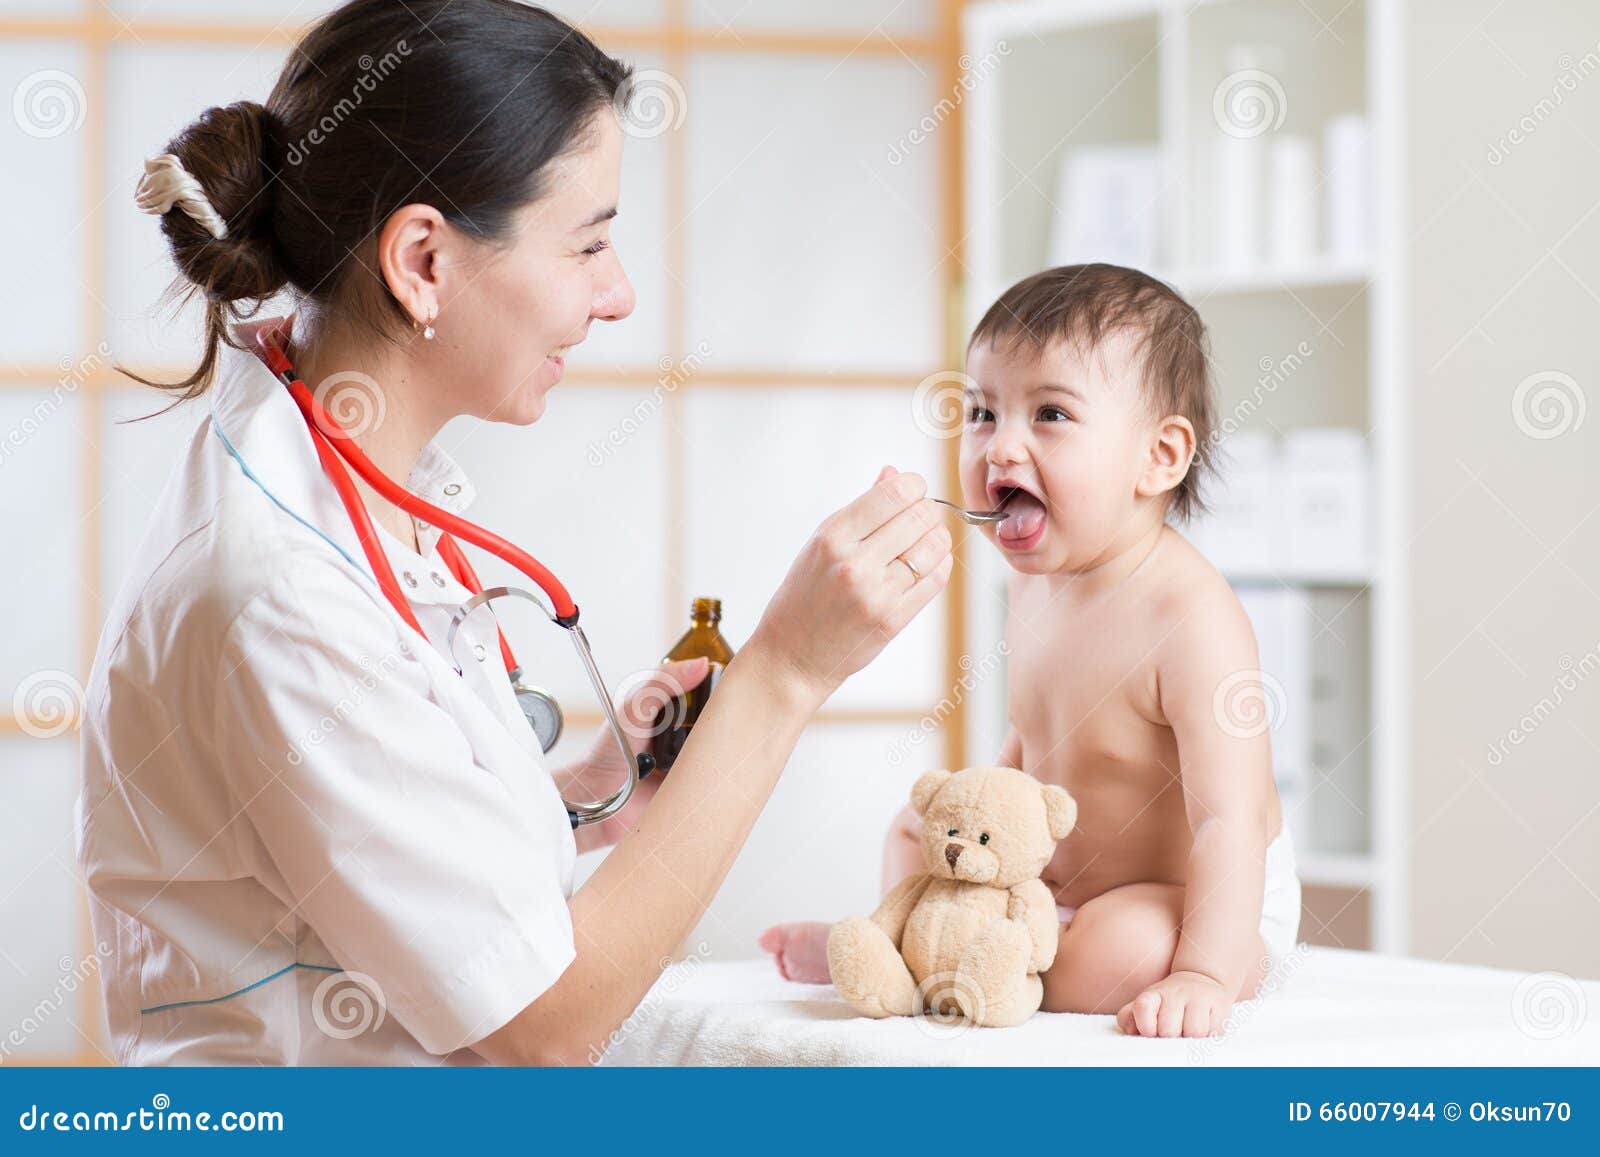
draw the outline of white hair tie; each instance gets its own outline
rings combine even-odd
[[[144,161],[145,173],[136,190],[136,203],[143,212],[161,216],[176,206],[207,229],[215,239],[226,237],[226,224],[211,204],[199,182],[184,169],[179,158],[172,154],[164,154]]]

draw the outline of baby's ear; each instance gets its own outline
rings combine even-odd
[[[1041,791],[1044,801],[1049,832],[1053,839],[1060,840],[1070,834],[1076,824],[1077,806],[1072,796],[1064,789],[1056,785],[1041,785]]]
[[[1183,415],[1167,415],[1158,425],[1154,439],[1150,444],[1148,460],[1143,473],[1136,487],[1136,493],[1145,497],[1154,497],[1175,490],[1187,475],[1195,462],[1197,450],[1197,439],[1193,424]]]
[[[948,770],[936,770],[925,773],[915,782],[911,794],[911,807],[918,816],[922,816],[938,792],[952,777],[953,773]]]

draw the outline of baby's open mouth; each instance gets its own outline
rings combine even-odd
[[[1006,517],[996,525],[996,534],[1004,545],[1031,546],[1043,530],[1046,514],[1046,507],[1042,499],[1024,484],[1014,480],[997,480],[989,484],[988,493],[992,508],[1005,511]]]

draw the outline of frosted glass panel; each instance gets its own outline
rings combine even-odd
[[[81,13],[87,0],[0,0],[0,15],[55,16],[73,16]]]
[[[100,444],[103,501],[99,513],[102,529],[101,595],[103,615],[127,573],[165,486],[195,428],[209,413],[204,402],[186,404],[160,416],[141,421],[127,421],[159,411],[172,400],[152,389],[136,386],[108,391],[105,401]]]
[[[173,321],[171,309],[156,310],[157,302],[176,272],[156,219],[137,210],[133,200],[145,158],[159,153],[166,142],[207,108],[241,99],[264,100],[288,51],[287,45],[117,45],[109,54],[108,150],[105,213],[108,260],[106,279],[107,330],[114,352],[140,369],[155,365],[191,367],[200,346],[200,310],[192,305]]]
[[[11,545],[0,573],[0,600],[7,608],[5,645],[0,647],[0,692],[8,698],[26,676],[57,669],[82,679],[80,641],[82,540],[80,531],[83,507],[82,477],[81,400],[71,391],[53,387],[0,389],[0,519]]]
[[[895,765],[888,757],[908,730],[902,725],[818,724],[809,727],[724,885],[686,945],[690,952],[703,939],[711,961],[758,956],[756,937],[770,924],[792,920],[836,920],[851,914],[870,914],[881,897],[881,857],[885,831],[896,813],[908,802],[911,785],[922,771],[941,766],[942,744],[926,743]]]
[[[212,0],[107,0],[107,6],[125,19],[185,19],[215,25],[234,23],[262,24],[294,28],[311,24],[322,15],[338,7],[343,0],[230,0],[224,5]],[[577,0],[577,2],[545,5],[566,19],[585,27],[659,24],[663,16],[663,0]],[[14,2],[32,3],[43,9],[51,6],[51,0],[0,0],[0,12]]]
[[[666,528],[666,416],[656,410],[649,390],[566,384],[552,392],[545,416],[530,428],[460,418],[447,427],[439,442],[471,476],[479,496],[466,515],[516,543],[550,568],[578,603],[586,633],[609,684],[658,660],[672,641],[662,573]],[[567,709],[599,710],[566,633],[533,611],[524,617],[508,610],[508,636],[530,680],[558,694]],[[485,584],[531,585],[520,573],[472,547],[465,549]]]
[[[231,23],[262,24],[292,28],[308,25],[327,12],[339,6],[344,0],[229,0],[225,5],[212,0],[108,0],[107,7],[127,20],[145,19],[158,20],[180,19],[211,25],[225,25]]]
[[[0,182],[0,217],[8,222],[8,274],[0,283],[0,358],[16,363],[52,363],[75,352],[82,339],[79,302],[87,297],[80,283],[84,271],[83,184],[84,124],[90,98],[84,87],[85,55],[79,47],[60,40],[13,41],[0,44],[0,91],[10,96],[11,115],[0,118],[0,155],[5,156],[5,177]]]
[[[935,0],[690,0],[691,21],[695,24],[737,33],[741,29],[829,31],[842,30],[862,33],[927,33],[933,30],[936,19]]]
[[[559,15],[585,29],[628,26],[659,25],[666,20],[664,0],[569,0],[569,2],[545,5]],[[626,55],[618,52],[618,46],[602,43],[601,47],[616,55]]]
[[[75,1025],[96,1036],[86,1022],[88,1009],[96,1007],[89,989],[98,986],[97,961],[87,952],[85,906],[73,849],[73,805],[77,793],[76,742],[70,736],[48,740],[19,737],[0,738],[0,767],[6,769],[0,796],[0,927],[7,930],[0,948],[0,1059],[71,1059],[87,1048]]]
[[[823,369],[925,368],[938,359],[941,309],[939,216],[936,207],[939,150],[950,142],[930,140],[889,157],[936,103],[933,82],[904,59],[760,58],[720,54],[697,59],[686,82],[689,167],[689,265],[691,344],[705,340],[717,365],[761,364]]]
[[[688,395],[684,428],[690,509],[686,524],[686,575],[691,594],[720,595],[724,600],[724,632],[736,646],[747,638],[796,555],[822,519],[864,492],[884,464],[923,473],[935,494],[941,493],[942,445],[919,432],[912,419],[910,386],[905,391],[866,389],[701,388]],[[829,705],[926,710],[943,695],[944,607],[942,595],[864,670],[850,678]]]

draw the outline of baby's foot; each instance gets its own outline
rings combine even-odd
[[[822,922],[797,922],[769,927],[758,939],[759,947],[773,955],[780,974],[787,980],[803,983],[826,983],[830,980],[827,956],[827,942],[830,925]]]

